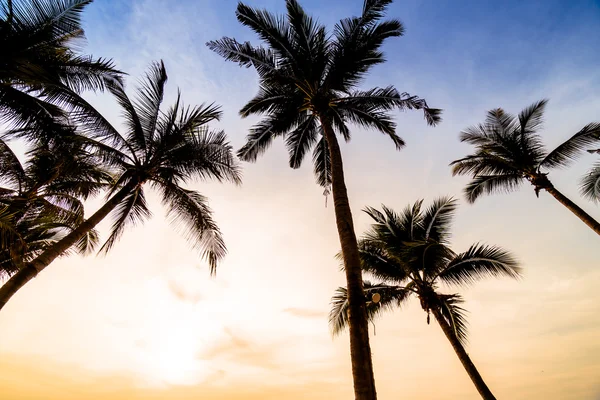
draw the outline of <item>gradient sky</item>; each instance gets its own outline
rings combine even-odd
[[[351,399],[352,393],[347,333],[333,340],[326,325],[330,296],[345,281],[333,257],[339,247],[332,206],[327,207],[308,162],[300,170],[290,170],[281,140],[257,164],[245,164],[243,187],[202,183],[191,184],[210,198],[230,252],[215,278],[210,279],[207,267],[168,223],[156,197],[149,196],[155,217],[143,226],[130,229],[108,257],[62,258],[19,292],[0,314],[0,398],[9,400],[142,399]],[[406,36],[390,41],[385,48],[389,62],[376,68],[362,87],[393,84],[400,90],[425,97],[432,106],[445,108],[444,122],[434,129],[426,126],[420,113],[397,113],[398,131],[408,146],[400,152],[381,134],[354,129],[351,144],[342,146],[348,186],[358,234],[364,231],[370,220],[360,211],[365,205],[401,208],[417,199],[460,194],[467,178],[452,178],[447,164],[471,150],[457,140],[460,130],[483,119],[489,108],[502,107],[514,113],[540,98],[550,98],[543,137],[548,146],[555,146],[589,122],[600,119],[600,4],[596,1],[559,1],[397,0],[388,14],[405,22]],[[470,336],[468,351],[498,399],[600,400],[600,281],[598,237],[544,191],[537,200],[531,187],[524,187],[517,193],[482,198],[472,206],[462,201],[454,227],[453,247],[460,252],[477,240],[511,249],[524,264],[522,281],[486,281],[463,292],[469,312]],[[96,0],[84,14],[90,54],[113,58],[129,75],[130,88],[151,61],[164,58],[169,74],[167,105],[179,86],[187,103],[215,102],[224,106],[224,118],[217,126],[226,130],[234,147],[239,148],[253,119],[241,120],[236,113],[257,89],[255,73],[224,61],[204,47],[204,42],[226,35],[255,41],[253,34],[236,23],[233,0]],[[475,399],[480,398],[438,326],[429,324],[415,301],[404,309],[378,319],[372,342],[378,391],[381,399]],[[598,157],[586,154],[572,168],[549,175],[557,187],[597,218],[598,206],[579,198],[578,179]],[[339,18],[360,12],[361,0],[311,1],[303,1],[305,8],[330,26]],[[109,96],[89,97],[117,125],[119,110]],[[251,5],[283,11],[284,0],[248,0]],[[87,209],[94,210],[101,201],[96,200]]]

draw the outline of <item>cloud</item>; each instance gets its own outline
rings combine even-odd
[[[197,289],[193,290],[186,288],[174,281],[169,281],[168,286],[171,293],[175,295],[176,298],[184,302],[188,302],[192,304],[196,304],[202,300],[203,298],[202,294],[199,293]]]
[[[282,311],[293,316],[301,318],[319,318],[319,319],[327,317],[327,312],[311,309],[300,308],[290,307],[292,308],[287,308]]]
[[[276,370],[282,366],[277,356],[278,345],[274,343],[270,343],[266,344],[244,337],[244,335],[236,332],[230,328],[223,329],[224,336],[208,349],[203,351],[198,354],[197,358],[203,360],[209,360],[218,362],[218,360],[232,361],[236,364],[250,366],[266,370]]]

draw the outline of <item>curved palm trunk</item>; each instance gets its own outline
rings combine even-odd
[[[550,185],[544,189],[563,205],[567,208],[589,227],[597,234],[600,235],[600,223],[598,222],[568,198],[565,196],[552,185]]]
[[[63,253],[76,243],[107,216],[127,195],[136,185],[134,184],[128,184],[121,189],[88,219],[86,220],[62,239],[47,249],[35,259],[28,263],[7,281],[0,289],[0,311],[14,294]]]
[[[449,340],[453,348],[462,364],[478,391],[481,396],[484,400],[496,400],[496,399],[484,381],[464,348],[456,336],[453,330],[443,317],[438,309],[432,309],[433,314],[448,340]]]
[[[349,327],[351,358],[355,396],[355,400],[376,400],[375,384],[369,339],[368,323],[363,289],[362,274],[356,236],[354,229],[352,215],[345,183],[341,153],[335,134],[330,124],[325,118],[321,117],[320,119],[330,152],[331,162],[333,200],[337,226],[344,262],[348,293],[349,311]]]

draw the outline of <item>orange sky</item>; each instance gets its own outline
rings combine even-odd
[[[0,400],[157,399],[288,399],[345,400],[353,398],[347,334],[332,339],[327,324],[330,296],[345,281],[334,258],[339,247],[332,206],[327,206],[308,163],[298,171],[289,169],[283,144],[279,140],[257,164],[245,164],[243,187],[196,183],[190,185],[209,197],[230,252],[214,279],[177,231],[168,225],[156,196],[148,196],[154,219],[128,231],[107,257],[61,258],[17,294],[0,313]],[[600,278],[598,237],[545,192],[537,200],[531,188],[525,186],[518,193],[483,198],[474,205],[461,203],[454,228],[453,249],[460,252],[476,241],[502,246],[517,254],[525,271],[521,281],[491,280],[461,291],[469,314],[469,353],[497,398],[515,400],[600,400]],[[444,124],[437,128],[427,128],[420,114],[398,113],[399,132],[409,145],[398,154],[383,135],[354,130],[351,144],[342,146],[351,202],[359,235],[370,222],[360,210],[367,205],[400,209],[422,197],[428,202],[439,195],[460,195],[467,179],[452,178],[447,163],[468,153],[469,147],[458,143],[458,131],[482,119],[487,108],[502,106],[514,113],[539,98],[550,97],[544,141],[553,146],[598,116],[600,83],[597,67],[587,74],[564,67],[558,55],[553,70],[557,79],[487,92],[483,85],[468,103],[452,97],[453,89],[430,84],[428,77],[416,77],[399,90],[412,90],[446,109]],[[193,15],[212,15],[200,1],[191,16],[158,0],[136,0],[123,39],[110,41],[108,27],[98,24],[87,29],[93,54],[112,56],[131,74],[131,85],[151,60],[164,57],[170,75],[168,99],[172,99],[179,85],[187,102],[215,101],[224,105],[225,118],[219,126],[226,130],[238,149],[252,121],[241,121],[235,113],[256,89],[253,73],[217,62],[209,79],[205,73],[211,60],[204,50],[188,51],[224,33],[217,22],[198,27]],[[476,399],[480,398],[438,326],[430,324],[416,302],[377,321],[372,343],[378,391],[381,399]],[[572,168],[550,174],[556,186],[596,217],[600,217],[599,206],[579,198],[577,180],[598,157],[588,154]],[[115,122],[119,113],[110,97],[92,99]],[[399,75],[373,76],[374,82],[407,82]],[[174,26],[184,32],[200,29],[196,36],[169,37]],[[101,203],[93,201],[89,211]]]

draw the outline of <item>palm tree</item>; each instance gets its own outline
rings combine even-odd
[[[367,314],[371,320],[381,313],[399,307],[413,295],[418,298],[429,323],[430,313],[434,316],[483,399],[495,399],[464,348],[467,336],[465,311],[462,307],[463,299],[459,294],[444,294],[439,291],[439,284],[466,286],[486,277],[497,277],[504,276],[515,278],[519,277],[519,269],[513,256],[502,248],[475,243],[464,253],[455,253],[449,246],[450,229],[457,202],[450,198],[439,198],[427,210],[422,210],[422,201],[418,201],[399,214],[384,206],[381,211],[368,207],[365,211],[375,222],[359,242],[359,250],[363,271],[381,282],[373,284],[365,280],[365,297],[370,300],[367,304]],[[346,288],[338,288],[332,300],[332,309],[330,313],[330,322],[334,334],[340,333],[348,324],[348,293]]]
[[[546,151],[538,132],[541,127],[543,115],[547,100],[542,100],[526,108],[516,117],[501,109],[489,110],[485,123],[471,127],[462,132],[461,141],[474,145],[476,149],[475,153],[451,163],[454,175],[470,175],[473,179],[465,188],[466,198],[472,204],[480,195],[512,191],[526,180],[532,183],[537,197],[542,189],[546,191],[572,212],[595,232],[600,235],[600,224],[582,209],[556,189],[549,179],[547,170],[565,167],[593,143],[597,143],[600,138],[600,123],[591,123],[585,126],[577,133],[550,152]]]
[[[381,21],[391,0],[365,0],[361,16],[342,19],[334,28],[333,34],[328,34],[325,27],[307,14],[296,0],[286,0],[287,16],[283,17],[239,3],[236,12],[238,21],[255,32],[265,46],[255,46],[247,42],[242,43],[227,37],[207,43],[210,48],[228,60],[246,67],[255,67],[259,77],[259,93],[240,110],[242,118],[256,114],[263,115],[262,120],[252,128],[246,143],[237,153],[242,160],[253,162],[267,149],[275,137],[283,137],[289,152],[289,160],[291,168],[298,168],[311,148],[317,182],[325,188],[325,195],[332,189],[337,226],[344,260],[350,301],[350,338],[355,397],[359,400],[374,400],[376,396],[364,300],[362,296],[362,280],[352,216],[344,176],[342,157],[336,133],[340,134],[347,142],[350,138],[349,123],[377,130],[389,136],[397,149],[403,148],[404,142],[395,132],[395,125],[390,115],[392,109],[423,109],[427,122],[432,125],[439,121],[440,110],[429,108],[425,100],[405,93],[399,93],[394,87],[374,88],[364,91],[356,88],[372,67],[385,61],[380,48],[386,39],[403,35],[404,29],[399,20]]]
[[[66,116],[64,108],[75,111],[71,116],[92,129],[98,121],[94,121],[90,112],[91,106],[78,94],[84,90],[93,90],[104,89],[107,82],[120,82],[122,73],[116,70],[112,61],[77,54],[75,50],[84,39],[84,35],[81,25],[81,13],[93,0],[33,0],[9,1],[0,0],[0,46],[2,50],[0,57],[0,121],[10,123],[17,132],[24,127],[35,138],[44,137],[57,124],[65,122]]]
[[[117,241],[128,225],[145,220],[152,215],[145,200],[144,187],[146,183],[159,192],[173,222],[184,226],[191,242],[208,262],[212,274],[227,251],[219,229],[213,218],[207,198],[196,191],[184,188],[182,184],[196,178],[203,179],[227,180],[237,183],[241,181],[239,168],[224,133],[210,131],[207,124],[221,117],[219,107],[212,105],[184,107],[181,103],[179,94],[172,108],[162,113],[161,108],[167,76],[164,64],[160,62],[152,65],[146,79],[138,89],[136,100],[131,100],[120,85],[109,85],[109,89],[116,98],[123,111],[127,133],[123,136],[105,120],[104,126],[108,129],[98,135],[101,139],[87,139],[86,144],[90,146],[103,165],[110,167],[115,177],[115,183],[109,193],[109,197],[105,204],[68,234],[23,267],[0,288],[0,308],[4,306],[13,294],[62,254],[79,241],[109,214],[115,213],[110,235],[100,250],[108,251]]]
[[[2,221],[0,225],[0,275],[10,276],[17,272],[25,263],[32,260],[83,222],[84,218],[84,209],[82,201],[99,192],[113,181],[111,175],[98,166],[94,156],[85,149],[85,139],[72,132],[69,138],[61,143],[55,140],[44,144],[38,144],[26,153],[27,160],[24,166],[5,141],[0,139],[0,213]],[[91,251],[99,238],[95,230],[91,230],[77,243],[77,247],[83,254]],[[59,137],[67,138],[68,134],[62,133]]]

